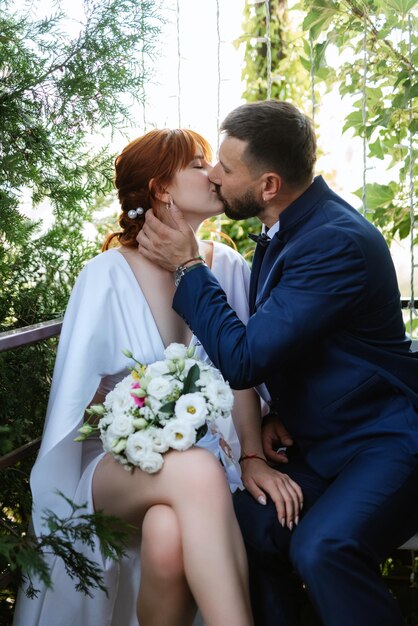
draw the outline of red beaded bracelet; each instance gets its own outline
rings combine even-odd
[[[261,457],[256,454],[245,454],[240,457],[239,462],[249,459],[256,459],[261,460],[266,463],[267,463],[267,460],[265,458]]]

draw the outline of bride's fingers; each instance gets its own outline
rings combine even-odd
[[[277,473],[274,489],[269,490],[269,494],[275,504],[279,521],[283,526],[286,525],[291,530],[298,522],[301,509],[303,505],[303,496],[299,486],[285,474]]]
[[[282,489],[283,489],[282,493],[287,492],[288,496],[287,500],[286,513],[287,514],[286,521],[288,527],[291,531],[294,526],[298,524],[299,520],[300,510],[300,501],[297,493],[290,481],[288,482],[284,480]]]
[[[265,505],[267,502],[266,494],[264,492],[253,480],[249,480],[246,484],[245,486],[248,491],[254,499],[262,505]]]

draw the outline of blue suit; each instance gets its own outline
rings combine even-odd
[[[317,177],[309,188],[280,215],[280,229],[265,250],[257,247],[253,263],[250,297],[251,316],[246,328],[226,303],[226,298],[210,271],[203,266],[187,274],[181,282],[172,305],[198,336],[213,362],[235,388],[246,388],[265,382],[277,412],[297,443],[299,452],[283,469],[304,489],[305,505],[300,524],[292,533],[278,524],[273,504],[262,507],[245,492],[236,497],[236,509],[249,554],[256,626],[285,626],[298,623],[291,569],[296,568],[325,626],[395,626],[403,623],[398,610],[380,578],[377,565],[392,550],[418,530],[418,357],[411,352],[401,315],[399,291],[389,250],[380,232]]]

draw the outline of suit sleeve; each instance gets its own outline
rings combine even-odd
[[[276,372],[285,371],[288,361],[299,357],[313,345],[333,333],[349,319],[355,307],[360,306],[367,290],[367,270],[365,260],[356,242],[341,231],[334,231],[328,240],[313,239],[308,243],[304,241],[302,246],[293,245],[278,276],[267,298],[261,304],[246,326],[241,322],[228,304],[224,293],[210,271],[203,266],[189,273],[183,278],[175,295],[173,307],[185,320],[199,338],[212,361],[220,370],[233,388],[240,389],[257,385],[267,379],[273,368]]]

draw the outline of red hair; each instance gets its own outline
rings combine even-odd
[[[143,207],[145,212],[152,206],[156,190],[163,188],[170,183],[178,170],[185,169],[194,158],[198,148],[202,148],[204,159],[210,162],[212,157],[212,152],[208,143],[204,138],[194,131],[186,129],[155,129],[129,143],[115,160],[115,183],[122,212],[119,217],[120,231],[109,234],[103,245],[102,250],[107,250],[115,237],[120,244],[132,247],[137,247],[136,237],[143,225],[144,215],[132,219],[127,216],[128,210]]]

